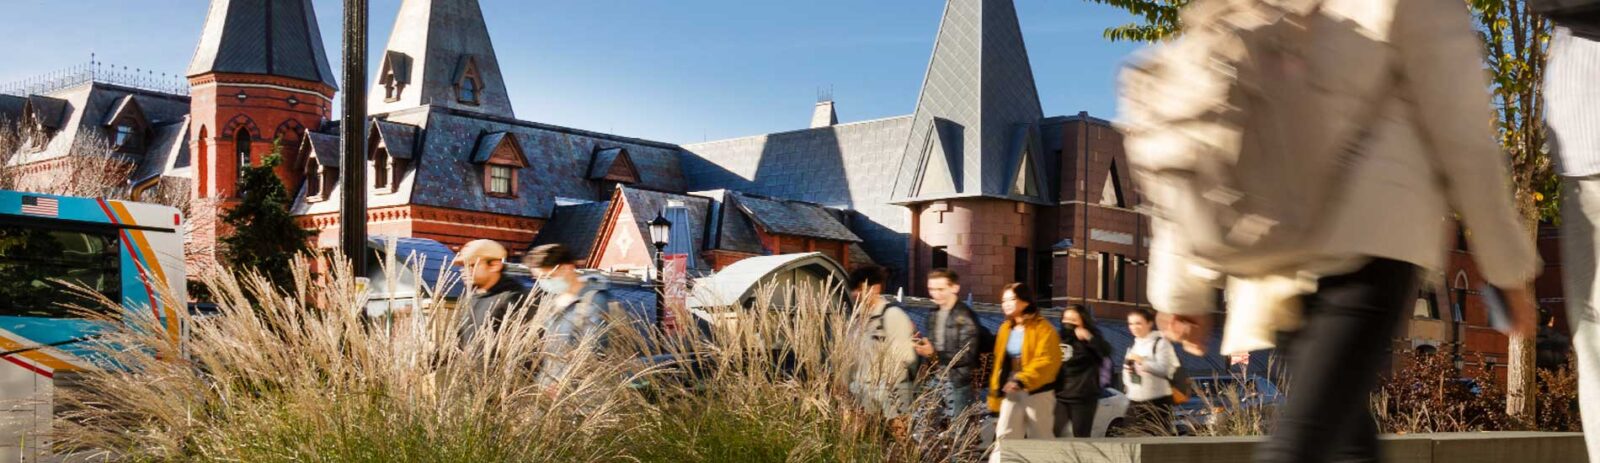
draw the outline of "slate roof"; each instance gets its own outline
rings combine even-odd
[[[146,154],[162,143],[158,127],[186,119],[189,108],[189,97],[126,87],[99,82],[87,82],[81,85],[65,88],[46,95],[30,95],[28,105],[45,120],[54,121],[57,129],[43,149],[38,151],[24,150],[12,159],[14,163],[31,163],[65,156],[85,137],[108,137],[109,130],[103,125],[109,115],[132,95],[150,125],[152,139],[146,142]],[[134,158],[145,153],[135,153]]]
[[[764,229],[772,233],[851,242],[862,241],[842,223],[839,218],[824,208],[818,205],[797,201],[734,193],[734,203]]]
[[[409,0],[402,2],[385,48],[387,57],[397,53],[409,58],[408,75],[402,80],[409,82],[395,101],[387,101],[381,85],[369,95],[368,109],[373,115],[430,105],[514,118],[514,113],[478,0]],[[467,56],[472,57],[483,85],[476,105],[458,102],[456,83],[458,72]]]
[[[624,156],[625,151],[623,148],[613,147],[611,148],[606,148],[596,151],[587,175],[588,179],[601,179],[606,176],[618,159]]]
[[[315,156],[321,166],[328,168],[338,168],[341,162],[340,151],[340,139],[339,135],[314,132],[308,132],[304,142],[311,151],[311,155]]]
[[[373,127],[383,142],[390,156],[399,159],[412,160],[416,143],[417,126],[392,122],[379,119],[373,121]]]
[[[686,209],[688,224],[674,221],[672,229],[690,232],[691,241],[689,249],[678,249],[679,252],[687,252],[697,255],[706,249],[705,233],[712,201],[705,197],[656,191],[624,186],[618,189],[620,197],[627,205],[633,216],[620,218],[618,220],[631,220],[638,229],[641,237],[650,237],[647,223],[665,210],[671,201],[681,201]],[[696,270],[706,270],[703,262],[697,262]],[[683,244],[674,242],[668,244]]]
[[[329,65],[311,0],[213,0],[194,56],[187,73],[190,77],[208,73],[230,73],[270,75],[321,83],[337,89],[338,85]]]
[[[560,206],[556,207],[552,216],[539,231],[531,246],[538,246],[548,244],[562,244],[578,256],[588,256],[598,236],[600,228],[605,220],[611,204],[609,201],[604,201]]]
[[[188,131],[189,125],[187,116],[179,121],[155,127],[150,131],[150,139],[147,144],[148,148],[145,155],[138,165],[131,179],[133,183],[140,183],[159,176],[172,175],[184,176],[188,174],[177,172],[188,164],[178,162],[188,158]]]
[[[895,201],[905,202],[950,197],[988,196],[1046,204],[1042,196],[1011,195],[1011,186],[1019,164],[1012,154],[1023,140],[1017,140],[1018,125],[1035,125],[1043,116],[1032,73],[1012,0],[948,0],[905,146],[895,172]],[[931,165],[926,156],[940,153],[928,150],[938,118],[949,122],[957,133],[940,133],[947,143],[959,138],[959,153],[947,146],[942,150],[952,159],[961,161],[934,175],[954,177],[957,191],[926,194],[919,187],[924,169]],[[1031,164],[1036,170],[1035,179],[1044,178],[1037,149]],[[1025,141],[1037,146],[1035,138]]]
[[[752,222],[738,207],[730,205],[729,200],[733,193],[726,190],[715,190],[703,192],[690,193],[712,199],[711,210],[708,214],[709,223],[707,229],[706,248],[760,255],[766,254],[766,249],[761,242]]]
[[[684,145],[683,171],[692,191],[727,189],[747,193],[809,202],[824,206],[848,209],[859,213],[850,220],[849,229],[863,241],[863,247],[874,261],[902,272],[907,260],[909,227],[905,208],[891,204],[893,178],[885,173],[894,173],[908,135],[911,116],[890,118],[696,144]]]
[[[19,96],[0,94],[0,119],[13,124],[19,122],[27,99]]]
[[[63,116],[67,109],[68,102],[61,99],[38,95],[28,95],[27,107],[31,110],[33,119],[37,124],[47,129],[55,130],[63,127]]]
[[[492,157],[494,149],[497,149],[508,135],[508,132],[493,132],[484,134],[479,140],[471,158],[473,163],[482,164],[488,162]]]

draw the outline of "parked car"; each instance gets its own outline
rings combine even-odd
[[[1096,412],[1091,437],[1116,437],[1120,436],[1126,422],[1125,417],[1130,401],[1122,391],[1109,387],[1103,388]]]
[[[1269,413],[1284,402],[1285,397],[1271,380],[1258,375],[1246,377],[1234,375],[1220,376],[1195,376],[1190,378],[1196,393],[1186,401],[1174,407],[1174,423],[1180,435],[1190,435],[1200,428],[1215,424],[1219,416],[1227,413],[1244,410],[1259,411]]]

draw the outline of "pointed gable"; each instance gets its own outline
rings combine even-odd
[[[1015,131],[1018,124],[1036,124],[1043,116],[1012,0],[948,0],[913,119],[912,130],[905,145],[895,183],[894,201],[900,203],[917,202],[929,194],[940,194],[942,190],[926,188],[925,174],[928,163],[928,146],[937,138],[946,136],[934,119],[950,120],[960,133],[960,149],[950,157],[952,172],[959,172],[955,189],[961,196],[986,196],[1039,202],[1043,199],[1013,195],[1015,170],[1011,148],[1016,146]]]
[[[607,148],[598,150],[595,154],[588,173],[588,178],[592,180],[605,180],[631,184],[638,183],[639,179],[637,170],[627,150],[623,148]]]
[[[61,128],[68,104],[65,100],[38,95],[29,95],[23,109],[24,120],[33,125],[37,129],[41,129],[49,131],[54,131]]]
[[[1032,124],[1019,124],[1012,134],[1012,147],[1008,156],[1007,166],[1011,166],[1009,181],[1010,188],[1009,193],[1014,197],[1019,197],[1042,201],[1041,194],[1043,190],[1040,181],[1044,176],[1037,166],[1042,166],[1036,155],[1039,150],[1037,143],[1040,139],[1033,129]]]
[[[386,62],[405,65],[380,67],[379,83],[396,82],[404,85],[393,96],[381,91],[374,91],[369,97],[369,110],[376,115],[426,105],[440,106],[508,117],[514,116],[495,52],[478,0],[403,0],[386,47]],[[463,98],[463,84],[470,75],[474,99]]]
[[[482,136],[473,157],[473,162],[480,164],[508,165],[520,168],[528,166],[528,162],[516,136],[508,132],[491,132]]]
[[[935,118],[931,123],[930,137],[926,140],[923,149],[920,172],[917,177],[915,195],[925,197],[941,197],[954,195],[960,192],[960,176],[962,144],[961,139],[963,132],[962,127],[947,120]]]
[[[212,0],[200,41],[187,73],[190,77],[213,73],[228,73],[270,75],[321,83],[337,90],[338,86],[328,61],[311,0]]]
[[[385,53],[379,72],[378,84],[384,88],[384,102],[390,102],[397,101],[410,83],[411,73],[411,60],[409,56],[401,52],[390,50]]]
[[[382,146],[387,150],[389,155],[395,158],[409,160],[413,158],[418,130],[416,126],[392,122],[384,120],[373,120],[373,130]]]

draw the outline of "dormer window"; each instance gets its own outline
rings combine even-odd
[[[305,195],[309,201],[320,200],[323,194],[322,175],[320,165],[314,157],[308,161],[305,176]]]
[[[115,151],[123,153],[139,153],[145,148],[148,129],[149,124],[137,100],[131,95],[127,95],[118,100],[108,113],[107,118],[104,123],[109,133],[111,141],[111,146]]]
[[[527,161],[515,135],[507,132],[496,132],[486,134],[481,138],[472,160],[483,166],[482,179],[485,196],[504,198],[516,197],[518,191],[518,171],[528,165]]]
[[[391,159],[388,154],[388,150],[384,148],[377,148],[374,153],[373,159],[374,167],[374,188],[381,190],[391,189],[390,168]]]
[[[478,105],[481,100],[481,93],[483,89],[483,82],[477,68],[475,57],[469,55],[464,57],[457,76],[456,83],[458,102],[470,105]]]
[[[409,82],[410,70],[410,57],[403,53],[391,50],[386,52],[380,72],[379,83],[384,87],[385,95],[385,102],[394,102],[399,100],[404,89]]]

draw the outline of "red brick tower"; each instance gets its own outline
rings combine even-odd
[[[196,197],[206,203],[225,206],[237,196],[236,186],[243,164],[258,163],[271,152],[274,141],[280,139],[284,161],[276,171],[292,192],[300,188],[303,160],[298,148],[306,130],[318,128],[331,117],[332,99],[338,87],[326,56],[310,0],[213,0],[188,76],[191,86],[191,152],[195,160],[194,184]],[[197,249],[204,254],[222,229],[207,225],[207,230],[194,232]],[[194,211],[195,217],[204,217],[205,211]]]

